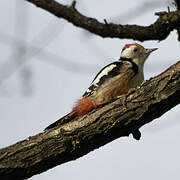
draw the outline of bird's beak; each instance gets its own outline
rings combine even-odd
[[[159,48],[153,48],[151,49],[146,49],[146,52],[149,54],[154,51],[158,49]]]

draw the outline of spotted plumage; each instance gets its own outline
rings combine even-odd
[[[134,74],[137,74],[138,72],[138,66],[131,60],[133,59],[125,58],[120,58],[119,60],[107,65],[107,66],[104,67],[95,77],[92,82],[90,86],[84,94],[83,97],[87,97],[92,95],[93,93],[94,92],[98,90],[98,86],[99,87],[104,83],[110,79],[111,79],[115,76],[116,76],[121,73],[122,70],[121,70],[123,63],[123,61],[127,61],[128,62],[132,65],[132,69],[134,72]]]

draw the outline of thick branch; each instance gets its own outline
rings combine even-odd
[[[123,96],[115,101],[111,103],[93,111],[81,118],[64,124],[61,126],[51,130],[36,135],[6,148],[0,149],[0,180],[9,179],[22,179],[30,177],[33,175],[43,172],[51,168],[68,161],[74,160],[103,145],[119,137],[126,136],[133,132],[138,132],[137,129],[156,118],[157,118],[175,106],[180,103],[180,61],[172,66],[162,74],[145,82],[142,86],[135,91]]]
[[[29,2],[30,2],[39,7],[51,13],[60,18],[63,18],[70,22],[76,26],[80,27],[102,37],[121,38],[132,39],[141,41],[150,40],[161,40],[166,39],[170,32],[174,30],[175,29],[177,30],[180,25],[180,11],[168,12],[156,13],[159,17],[156,21],[156,22],[148,26],[128,25],[119,25],[111,23],[108,24],[106,20],[105,23],[102,23],[93,18],[90,18],[83,15],[75,9],[75,3],[74,3],[70,6],[65,6],[53,0],[25,0]]]
[[[180,0],[174,0],[174,3],[178,11],[179,10],[180,12]],[[177,29],[178,37],[179,42],[180,40],[180,25]]]

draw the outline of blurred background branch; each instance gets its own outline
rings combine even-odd
[[[117,24],[122,23],[126,23],[126,24],[130,21],[141,16],[145,16],[146,13],[150,12],[154,9],[158,7],[159,7],[159,8],[164,6],[163,2],[165,1],[145,1],[141,3],[131,9],[130,9],[126,12],[112,17],[107,19],[109,20],[107,21],[112,22]],[[168,4],[172,1],[168,0],[170,1],[167,0],[166,3],[167,4]]]

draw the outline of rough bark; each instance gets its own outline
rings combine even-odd
[[[180,0],[174,0],[174,2],[176,9],[180,11]],[[180,25],[177,29],[178,37],[179,42],[180,40]]]
[[[74,0],[71,6],[66,6],[59,3],[53,0],[25,0],[32,3],[38,7],[39,7],[51,13],[60,18],[63,18],[75,25],[75,26],[80,27],[102,37],[119,38],[124,39],[122,38],[131,39],[142,41],[149,40],[165,40],[172,30],[179,30],[180,24],[180,11],[166,12],[154,13],[160,17],[152,24],[148,26],[130,25],[125,25],[109,23],[108,24],[106,20],[104,21],[106,22],[102,23],[97,20],[93,18],[87,17],[76,10],[75,6],[75,2]]]
[[[78,158],[97,148],[98,148],[115,139],[123,136],[127,136],[131,133],[135,133],[142,126],[161,116],[163,114],[175,106],[180,103],[180,61],[161,74],[145,82],[141,87],[122,96],[115,101],[99,108],[93,111],[81,118],[64,124],[54,129],[36,135],[10,146],[0,150],[0,180],[9,179],[22,179],[31,177],[31,176],[45,171],[51,168],[61,164]]]

